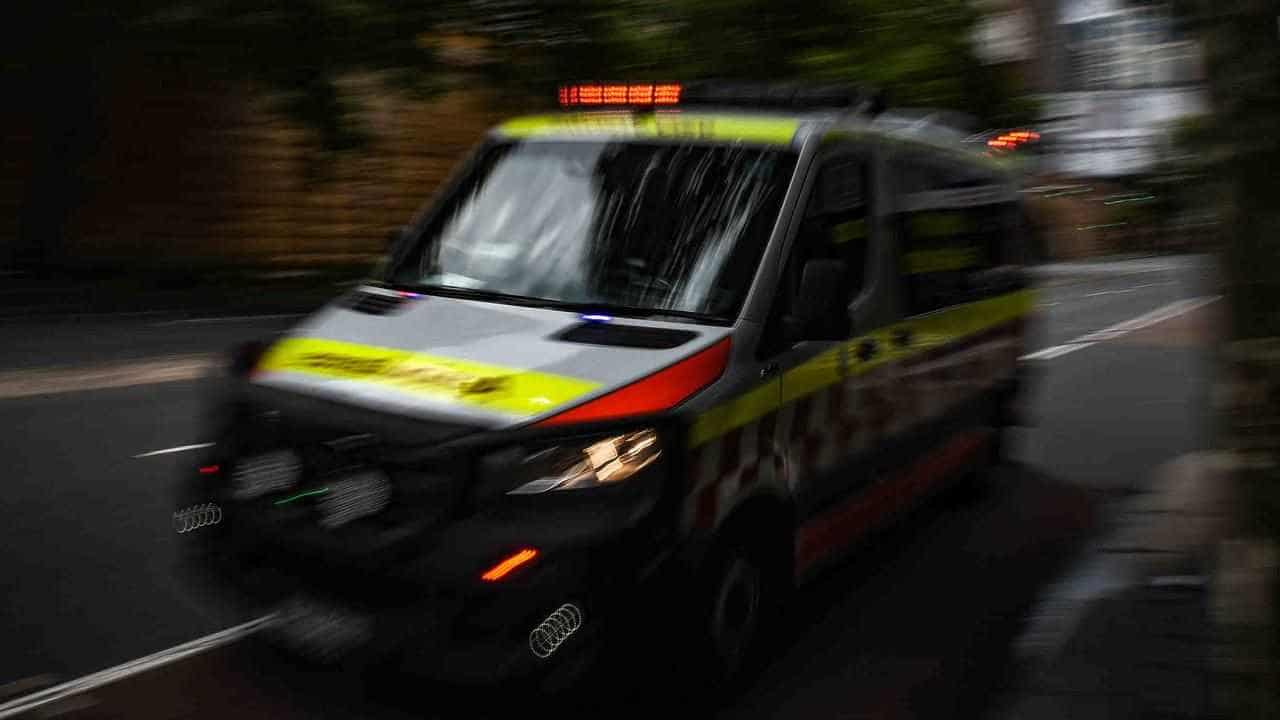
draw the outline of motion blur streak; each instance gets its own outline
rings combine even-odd
[[[6,399],[111,388],[194,380],[204,377],[215,367],[216,361],[212,355],[192,355],[127,363],[79,368],[24,370],[0,373],[0,399]]]
[[[109,684],[183,659],[216,648],[236,642],[256,632],[274,621],[274,616],[267,615],[247,622],[101,671],[15,700],[0,706],[0,720],[21,715],[69,697],[85,693]]]
[[[485,581],[492,582],[500,580],[519,567],[533,560],[539,554],[536,549],[525,548],[508,557],[485,572],[481,577]]]

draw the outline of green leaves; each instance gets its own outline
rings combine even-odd
[[[465,78],[530,97],[549,97],[557,83],[573,80],[740,78],[861,82],[885,87],[897,103],[949,108],[986,116],[999,115],[1019,89],[1011,78],[992,78],[974,59],[969,40],[977,14],[964,0],[940,0],[922,5],[904,5],[896,0],[812,0],[803,4],[769,0],[673,0],[665,4],[638,0],[445,0],[411,3],[388,0],[185,0],[138,0],[112,6],[112,12],[37,10],[34,38],[13,37],[7,50],[0,50],[0,71],[34,63],[35,50],[89,41],[95,52],[115,56],[142,55],[147,61],[172,63],[234,83],[246,82],[279,99],[279,108],[316,131],[323,147],[333,150],[358,147],[362,141],[356,97],[345,91],[342,79],[353,74],[374,74],[389,86],[428,95]],[[485,49],[461,65],[440,51],[439,38],[469,38]]]

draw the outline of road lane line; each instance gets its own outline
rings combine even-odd
[[[1023,360],[1050,360],[1093,345],[1091,341],[1090,343],[1071,343],[1053,346],[1041,350],[1030,354],[1024,355],[1018,359]]]
[[[215,443],[197,443],[146,452],[134,455],[133,458],[143,458],[207,448],[212,447]]]
[[[48,369],[34,369],[0,372],[0,399],[6,399],[111,388],[116,388],[199,379],[206,376],[217,367],[219,359],[217,355],[188,355],[88,367]]]
[[[1172,284],[1171,282],[1160,282],[1158,283],[1147,283],[1114,290],[1106,290],[1087,293],[1082,297],[1092,297],[1116,294],[1125,294],[1134,292],[1141,289]]]
[[[0,706],[0,720],[31,711],[39,707],[81,694],[129,677],[170,664],[187,657],[236,642],[257,632],[274,619],[274,615],[267,615],[233,627],[88,675],[61,684],[8,702]]]
[[[1046,348],[1021,356],[1019,360],[1029,361],[1036,360],[1050,360],[1093,345],[1102,341],[1114,339],[1135,331],[1143,329],[1190,312],[1221,299],[1222,295],[1213,295],[1178,300],[1144,314],[1080,336],[1064,343]]]

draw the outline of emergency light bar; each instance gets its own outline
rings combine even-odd
[[[1003,150],[1012,150],[1026,143],[1038,141],[1041,138],[1039,132],[1024,130],[1019,130],[1015,131],[1005,132],[987,140],[986,144],[989,148]]]
[[[559,103],[564,107],[593,106],[670,106],[680,104],[682,85],[674,83],[664,84],[581,84],[561,86],[559,90]]]
[[[765,83],[701,81],[692,83],[588,83],[560,86],[558,94],[559,103],[563,108],[606,107],[714,106],[789,109],[840,109],[878,114],[884,109],[884,99],[879,93],[845,85],[814,86],[796,83]]]

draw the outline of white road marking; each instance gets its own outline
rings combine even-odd
[[[199,379],[206,376],[218,366],[218,356],[205,354],[153,359],[77,368],[37,369],[0,372],[0,399],[4,399],[161,383]]]
[[[143,458],[207,448],[212,447],[215,443],[197,443],[146,452],[134,455],[133,458]]]
[[[1022,360],[1050,360],[1093,345],[1095,343],[1071,343],[1053,346],[1023,356],[1018,359]]]
[[[1071,342],[1086,342],[1109,339],[1154,325],[1187,313],[1220,299],[1221,295],[1213,295],[1179,300],[1129,320],[1109,326],[1098,331],[1080,337]]]
[[[1049,347],[1020,357],[1019,360],[1050,360],[1093,345],[1099,342],[1114,339],[1190,312],[1220,299],[1221,295],[1190,298],[1176,301],[1139,316],[1078,337],[1065,343]]]
[[[264,320],[290,319],[304,317],[306,313],[284,313],[280,314],[247,315],[183,319],[153,323],[151,324],[156,327],[160,327],[188,324],[210,324],[244,322],[250,322]]]
[[[177,661],[184,658],[235,642],[260,630],[274,619],[274,615],[268,615],[101,671],[13,700],[0,706],[0,720],[29,712],[35,709]]]
[[[1091,297],[1116,294],[1125,294],[1134,292],[1141,289],[1172,284],[1171,282],[1159,282],[1157,283],[1147,283],[1114,290],[1107,290],[1087,293],[1082,297]]]

